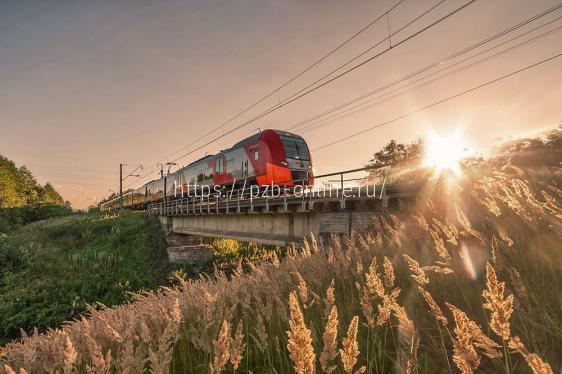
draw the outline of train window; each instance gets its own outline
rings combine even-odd
[[[287,158],[298,159],[307,161],[310,160],[308,147],[302,138],[291,136],[286,136],[282,135],[280,136]]]
[[[257,150],[255,151],[254,152],[254,160],[259,160],[259,151]]]
[[[223,170],[222,163],[222,157],[218,158],[217,157],[216,162],[215,169],[217,173],[221,174]]]
[[[226,172],[230,173],[231,175],[234,171],[234,159],[231,159],[227,160],[227,168]]]

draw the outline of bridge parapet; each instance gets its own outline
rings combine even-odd
[[[268,213],[309,212],[314,210],[318,207],[342,210],[349,209],[350,203],[353,210],[358,205],[362,207],[371,207],[382,204],[382,208],[388,208],[390,200],[400,198],[410,198],[419,190],[419,185],[392,185],[388,183],[389,177],[388,173],[389,168],[376,169],[380,174],[380,183],[369,185],[365,176],[357,178],[349,178],[349,176],[362,172],[375,170],[371,168],[362,168],[340,172],[326,174],[314,177],[317,182],[315,186],[308,186],[304,185],[305,180],[296,180],[264,186],[247,186],[245,181],[241,188],[227,190],[214,188],[212,193],[208,187],[206,194],[202,187],[191,191],[182,191],[180,195],[171,197],[163,202],[148,204],[147,213],[162,216],[177,216],[215,214],[248,213]],[[334,180],[326,179],[331,177],[339,177]]]
[[[267,244],[282,245],[301,242],[303,238],[312,235],[319,237],[328,236],[333,233],[348,235],[354,230],[359,231],[365,230],[371,224],[373,215],[386,209],[397,209],[401,200],[413,200],[422,186],[414,184],[403,185],[387,184],[383,179],[383,183],[371,186],[361,186],[325,189],[320,194],[315,189],[303,189],[301,194],[284,193],[277,197],[261,190],[259,194],[239,193],[190,197],[181,197],[164,202],[150,205],[146,212],[155,215],[174,233],[229,239]],[[346,182],[342,176],[340,187]]]

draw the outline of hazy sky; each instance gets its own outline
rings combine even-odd
[[[118,163],[145,164],[144,171],[151,170],[159,160],[194,141],[298,73],[395,4],[398,0],[343,1],[339,0],[107,1],[0,1],[0,152],[20,165],[26,164],[43,184],[49,180],[74,207],[83,208],[118,188]],[[472,93],[352,139],[312,153],[317,173],[358,167],[391,138],[407,142],[431,129],[447,135],[462,126],[467,145],[483,151],[498,139],[556,126],[562,118],[562,57]],[[225,148],[259,128],[288,128],[305,119],[394,80],[501,31],[557,4],[557,0],[479,0],[445,21],[338,80],[309,95],[180,160],[180,165]],[[448,77],[314,129],[301,133],[312,149],[562,52],[562,30]],[[388,35],[385,18],[329,58],[256,108],[253,112],[225,127],[225,131],[295,92]],[[390,30],[396,30],[439,1],[406,0],[389,14]],[[447,0],[436,10],[393,37],[394,44],[466,2],[462,0]],[[477,50],[477,52],[561,16],[561,9]],[[562,25],[560,19],[509,45]],[[386,41],[368,56],[389,47]]]

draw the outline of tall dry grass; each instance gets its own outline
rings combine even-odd
[[[562,370],[562,320],[562,254],[559,243],[562,238],[562,196],[559,167],[532,172],[493,169],[480,169],[458,181],[444,179],[428,184],[416,202],[405,205],[392,214],[382,212],[374,217],[371,230],[345,238],[333,237],[323,244],[310,237],[301,251],[291,247],[283,261],[274,256],[270,262],[248,264],[250,272],[236,271],[230,276],[220,272],[194,280],[178,279],[178,286],[135,296],[135,302],[114,308],[90,309],[90,318],[69,322],[61,329],[25,337],[2,348],[2,367],[6,373],[77,372],[108,373],[172,372],[177,373],[228,372],[279,373],[386,373],[398,370],[409,373],[462,372],[552,373]]]

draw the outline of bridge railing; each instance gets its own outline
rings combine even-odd
[[[243,186],[215,189],[204,194],[203,189],[185,192],[169,198],[165,201],[149,203],[146,208],[147,214],[160,215],[183,215],[252,212],[258,210],[262,212],[268,212],[274,209],[278,211],[288,211],[290,207],[300,211],[306,211],[312,209],[315,202],[322,201],[339,202],[340,208],[345,209],[347,201],[351,199],[381,199],[383,208],[388,205],[387,191],[390,167],[379,168],[365,167],[314,176],[314,186],[307,185],[309,178],[297,179],[275,183],[267,186],[247,185],[245,180]]]

